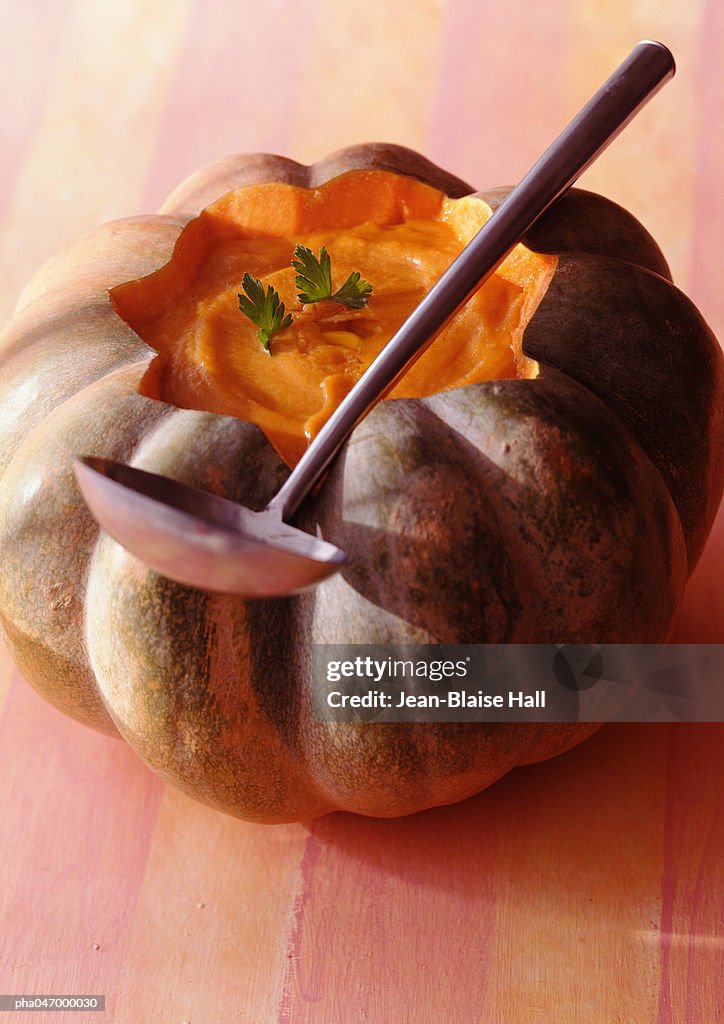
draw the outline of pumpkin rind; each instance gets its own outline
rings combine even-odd
[[[689,299],[670,283],[646,270],[601,255],[567,254],[561,258],[554,279],[525,335],[524,350],[528,356],[558,368],[600,397],[641,445],[656,466],[674,499],[685,532],[691,570],[698,560],[720,501],[724,479],[723,447],[724,421],[722,358],[717,341]],[[606,311],[615,305],[621,329],[617,344],[612,344],[611,325],[606,322]]]
[[[667,632],[686,578],[685,544],[671,498],[653,466],[605,406],[561,374],[545,369],[538,379],[486,382],[413,402],[388,402],[378,407],[356,431],[317,500],[318,518],[324,536],[347,551],[350,563],[318,594],[316,642],[367,643],[369,608],[374,606],[376,637],[387,642],[588,643],[593,635],[602,643],[658,642]],[[465,569],[479,561],[479,575]],[[651,539],[651,546],[637,542],[643,536]],[[442,597],[430,602],[430,590]]]
[[[671,281],[671,275],[666,259],[653,238],[637,220],[621,206],[602,196],[583,189],[575,188],[568,191],[523,237],[524,244],[535,251],[549,253],[582,252],[607,256],[650,270]],[[499,188],[478,193],[494,211],[510,192],[510,188]]]
[[[340,807],[375,816],[402,814],[469,796],[517,765],[552,756],[584,738],[596,726],[464,723],[405,725],[316,722],[312,716],[309,653],[311,642],[658,642],[666,637],[720,498],[723,484],[722,355],[692,304],[666,280],[669,270],[654,241],[629,214],[600,197],[573,191],[529,232],[529,246],[562,254],[552,284],[524,334],[523,350],[542,365],[539,379],[489,382],[424,399],[384,402],[358,427],[318,496],[303,507],[299,524],[321,531],[350,554],[350,566],[309,595],[261,603],[201,593],[155,576],[98,530],[82,502],[70,466],[76,451],[124,460],[261,508],[289,472],[257,428],[228,417],[174,408],[137,393],[154,353],[114,314],[107,289],[166,263],[183,225],[218,195],[240,185],[274,180],[313,187],[346,170],[375,167],[411,174],[457,197],[472,191],[464,183],[401,147],[374,145],[346,149],[311,167],[268,155],[229,158],[194,175],[168,198],[161,215],[119,221],[90,233],[45,265],[27,287],[0,347],[4,419],[0,435],[0,616],[19,665],[31,683],[59,708],[97,728],[120,733],[156,772],[199,799],[237,815],[261,821],[299,820]],[[29,564],[50,587],[27,578]],[[484,195],[495,207],[505,189]]]

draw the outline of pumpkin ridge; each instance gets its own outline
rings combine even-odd
[[[315,521],[323,536],[350,554],[349,566],[316,591],[315,617],[324,623],[326,643],[368,643],[367,608],[374,608],[377,643],[552,642],[640,642],[669,631],[686,579],[683,534],[669,493],[653,464],[604,404],[557,371],[545,368],[538,379],[485,382],[419,400],[401,399],[379,404],[354,433],[315,500]],[[460,486],[467,477],[481,481],[485,502],[478,508],[483,532],[465,555],[464,516],[430,507],[409,502],[409,482],[418,465],[426,466],[426,452],[439,450],[448,461],[454,448],[461,471]],[[416,589],[427,584],[427,559],[414,557],[422,539],[443,557],[448,543],[458,544],[482,582],[476,607],[471,598],[466,615],[455,601],[436,601],[422,623],[413,600]],[[509,552],[514,586],[502,589],[511,622],[494,613],[495,588],[487,578],[499,551]],[[407,423],[425,422],[429,440],[421,448]],[[398,457],[394,463],[381,457],[382,446],[394,436]],[[400,587],[389,571],[395,559],[405,566],[405,587]],[[634,543],[641,534],[656,538],[650,549]],[[465,573],[459,585],[462,604],[468,591]],[[418,421],[418,404],[435,415]],[[472,633],[459,635],[459,624],[469,620]],[[444,556],[432,575],[444,578]],[[407,509],[404,520],[399,520],[398,501]],[[345,521],[344,508],[355,509],[350,522]],[[606,577],[600,580],[597,565],[606,565]],[[565,580],[565,586],[551,586],[550,579]],[[597,452],[609,452],[604,464]],[[407,545],[411,557],[402,559]]]
[[[307,187],[317,187],[342,173],[357,169],[381,169],[412,177],[438,188],[452,198],[462,197],[475,191],[471,186],[407,147],[383,143],[370,143],[344,147],[314,163],[305,165],[286,157],[266,153],[240,154],[225,157],[195,172],[170,193],[158,211],[170,216],[181,215],[188,219],[198,215],[203,208],[226,193],[246,185],[270,182],[280,182]]]
[[[669,281],[654,272],[596,253],[567,253],[560,256],[556,274],[527,326],[523,339],[523,352],[543,365],[554,367],[577,381],[606,403],[646,451],[669,489],[684,527],[691,570],[697,561],[724,491],[724,409],[720,398],[724,389],[724,358],[718,342],[689,298]],[[610,324],[605,312],[614,302],[618,306],[615,325]]]
[[[110,310],[105,303],[99,302],[84,307],[87,313],[92,310],[91,325],[103,332],[105,343],[102,347],[87,345],[87,359],[78,364],[80,347],[76,342],[75,322],[78,311],[64,314],[53,325],[56,335],[38,332],[37,343],[21,346],[5,364],[0,360],[4,373],[0,389],[0,401],[5,409],[0,432],[0,480],[7,465],[29,432],[56,409],[106,375],[136,363],[140,355],[151,350],[129,330],[115,336],[111,332],[118,329]],[[33,383],[33,389],[21,387],[24,381]],[[38,353],[42,351],[42,360],[38,360]],[[33,307],[26,307],[29,316]]]
[[[4,473],[0,495],[0,620],[11,643],[16,661],[38,692],[68,715],[111,734],[116,732],[98,699],[97,683],[88,663],[84,639],[85,604],[78,596],[84,592],[89,567],[100,530],[82,498],[72,469],[72,455],[82,451],[122,460],[130,459],[135,445],[154,418],[168,416],[169,408],[138,395],[139,365],[122,369],[95,380],[60,404],[25,435]],[[119,434],[116,429],[118,413],[124,413],[135,427]],[[27,563],[37,567],[39,582],[29,585],[23,574]],[[65,543],[55,543],[58,535]]]
[[[149,262],[164,259],[164,250],[169,253],[186,222],[178,218],[156,214],[119,218],[91,229],[48,258],[37,270],[22,290],[13,315],[42,298],[47,302],[56,302],[70,296],[76,301],[85,296],[95,297],[103,294],[119,280],[125,280],[129,273],[142,275]]]
[[[172,219],[154,216],[116,221],[88,233],[45,263],[27,286],[14,313],[0,337],[0,403],[5,411],[0,428],[0,475],[27,432],[55,408],[105,374],[136,362],[144,353],[155,354],[117,315],[110,303],[108,289],[119,276],[123,280],[136,271],[144,273],[159,258],[169,254],[169,232],[174,244],[180,228]],[[55,351],[62,360],[60,368],[52,356]],[[105,254],[99,261],[99,250]]]
[[[645,268],[671,281],[671,274],[666,260],[657,243],[646,229],[633,215],[618,204],[596,193],[578,188],[572,188],[544,213],[522,239],[526,246],[536,252],[561,254],[577,252],[610,256],[627,263]],[[507,186],[478,193],[495,211],[512,189]]]

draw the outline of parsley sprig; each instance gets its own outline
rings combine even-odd
[[[269,284],[265,294],[263,282],[245,272],[242,281],[242,287],[246,295],[238,294],[239,308],[255,324],[259,327],[258,337],[264,349],[270,353],[270,343],[273,336],[278,332],[290,326],[293,318],[290,314],[285,315],[285,305],[280,300],[279,293]]]
[[[353,272],[336,292],[332,291],[331,261],[325,246],[321,246],[319,258],[308,248],[302,245],[296,245],[291,263],[297,272],[296,283],[299,290],[298,299],[305,304],[311,304],[327,300],[331,300],[352,309],[361,309],[367,306],[367,297],[372,290],[372,285],[362,279],[359,272]],[[265,293],[263,282],[246,272],[242,280],[242,287],[245,295],[238,293],[239,309],[259,328],[257,335],[264,349],[271,355],[270,343],[275,334],[291,325],[293,318],[291,314],[286,314],[285,306],[275,288],[268,283]]]
[[[362,279],[359,272],[352,273],[338,290],[333,293],[330,257],[325,246],[321,246],[319,258],[306,246],[297,245],[294,252],[293,267],[298,273],[296,284],[300,291],[298,297],[303,303],[308,304],[327,300],[331,300],[353,309],[361,309],[367,305],[367,296],[372,290],[372,285]]]

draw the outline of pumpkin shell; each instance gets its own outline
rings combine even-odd
[[[20,670],[41,693],[63,711],[96,728],[121,735],[157,773],[194,796],[228,812],[257,821],[301,820],[338,808],[387,817],[459,800],[489,785],[514,766],[554,756],[596,729],[592,724],[410,723],[322,723],[311,712],[310,648],[312,643],[659,642],[668,636],[687,579],[706,538],[724,487],[721,350],[695,308],[670,282],[665,261],[652,239],[628,213],[599,196],[574,190],[543,218],[525,240],[532,249],[561,253],[554,279],[525,333],[523,349],[542,366],[538,379],[486,382],[424,399],[383,402],[359,425],[316,498],[307,502],[298,521],[347,550],[350,566],[309,595],[257,602],[192,590],[157,576],[100,532],[79,495],[70,460],[78,452],[119,459],[261,508],[289,473],[257,427],[229,417],[173,407],[140,395],[139,384],[154,354],[114,312],[107,290],[168,262],[183,225],[220,194],[241,185],[275,180],[312,187],[346,170],[375,167],[413,175],[457,197],[473,191],[464,183],[400,146],[368,145],[344,150],[311,167],[268,155],[233,157],[198,172],[171,195],[160,214],[114,222],[86,235],[48,263],[29,284],[2,338],[0,400],[4,413],[0,437],[0,616]],[[494,208],[505,192],[483,195]]]

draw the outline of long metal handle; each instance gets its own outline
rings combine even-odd
[[[545,152],[446,271],[383,349],[325,424],[270,505],[281,509],[282,518],[290,517],[332,461],[349,434],[379,400],[388,393],[457,312],[492,273],[546,209],[563,194],[675,72],[674,57],[663,44],[648,40],[640,42],[624,61]]]

